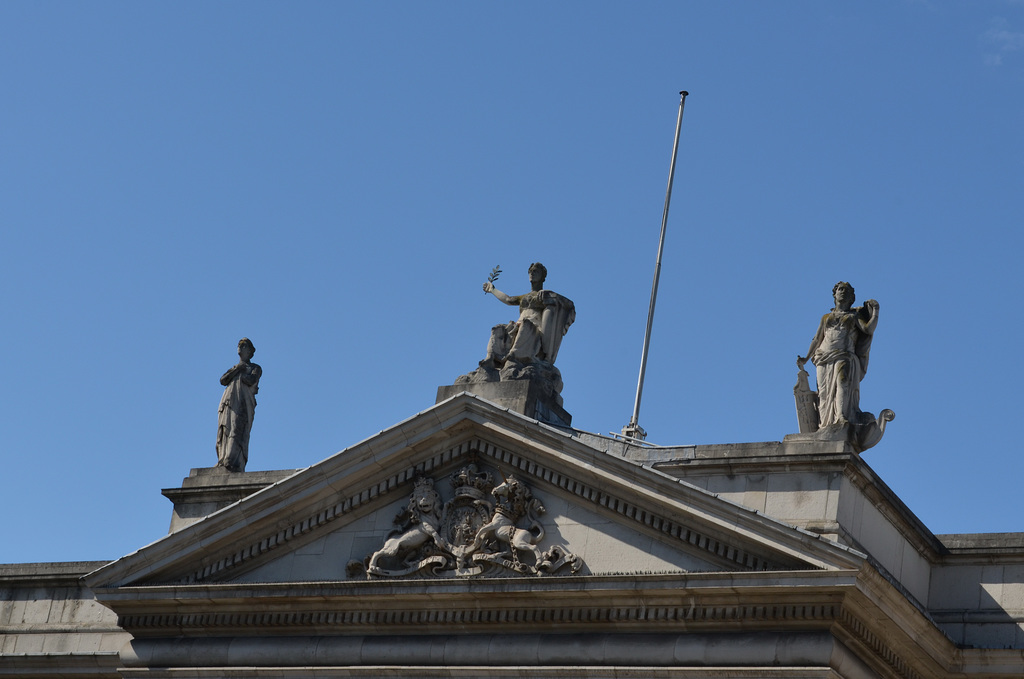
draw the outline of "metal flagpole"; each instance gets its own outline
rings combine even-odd
[[[638,425],[639,414],[655,307],[660,276],[662,256],[664,244],[677,155],[685,102],[688,92],[680,91],[680,100],[667,188],[662,220],[660,237],[653,283],[643,347],[639,377],[633,414],[629,424],[623,428],[622,435],[631,438],[642,440],[646,438],[646,432]]]

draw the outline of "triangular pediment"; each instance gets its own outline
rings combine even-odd
[[[587,446],[572,431],[549,427],[465,393],[444,402],[100,569],[86,578],[91,588],[107,590],[137,586],[362,581],[384,578],[453,578],[574,575],[586,577],[627,573],[834,570],[855,567],[860,558],[848,550],[724,500],[671,476]],[[408,511],[415,495],[427,508],[426,514]],[[513,494],[501,492],[517,485],[518,511],[512,511]],[[505,511],[504,531],[493,525]]]

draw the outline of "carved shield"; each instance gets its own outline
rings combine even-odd
[[[446,504],[444,526],[445,536],[451,546],[465,546],[471,544],[479,531],[489,520],[493,509],[492,504],[463,495],[455,498]]]

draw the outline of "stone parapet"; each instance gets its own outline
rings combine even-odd
[[[109,561],[76,561],[74,562],[52,562],[5,564],[0,564],[0,586],[7,587],[17,585],[29,585],[38,586],[42,584],[57,586],[79,586],[78,582],[82,575],[93,571],[109,563]]]
[[[966,556],[974,554],[980,554],[988,557],[994,554],[1012,554],[1024,557],[1024,533],[1020,532],[1012,533],[955,534],[944,534],[936,536],[949,551],[951,555]]]

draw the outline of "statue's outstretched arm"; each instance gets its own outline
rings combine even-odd
[[[510,296],[494,287],[492,283],[489,281],[483,284],[483,291],[486,293],[491,293],[499,300],[508,305],[518,305],[520,300],[519,296]]]

